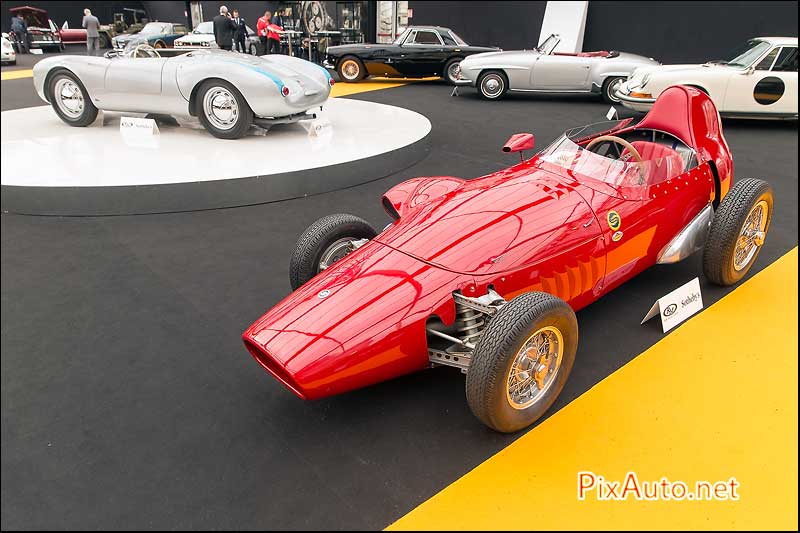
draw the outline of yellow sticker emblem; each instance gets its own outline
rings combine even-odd
[[[607,222],[611,230],[616,231],[620,228],[621,224],[621,217],[617,212],[612,210],[608,212],[607,218]]]

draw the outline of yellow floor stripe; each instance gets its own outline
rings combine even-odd
[[[412,82],[436,80],[437,78],[407,79],[389,78],[370,78],[356,83],[347,83],[341,82],[334,85],[331,92],[331,97],[347,96],[353,94],[397,87],[405,85]]]
[[[797,292],[798,260],[796,248],[685,324],[540,425],[393,524],[389,529],[742,529],[798,529],[798,367]],[[660,480],[663,475],[673,481],[726,480],[732,476],[739,481],[739,501],[648,501],[601,502],[591,495],[584,501],[577,500],[577,471],[589,470],[610,480],[623,480],[628,471],[635,471],[640,480]]]
[[[9,80],[28,78],[32,78],[32,69],[22,69],[18,70],[5,71],[0,74],[0,80],[4,81]]]

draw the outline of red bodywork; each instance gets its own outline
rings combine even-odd
[[[321,273],[283,300],[242,334],[249,352],[265,369],[303,399],[315,399],[355,389],[429,367],[425,323],[433,314],[449,325],[455,320],[454,290],[473,297],[485,294],[489,286],[508,300],[526,291],[546,291],[566,301],[577,311],[655,263],[659,251],[712,201],[718,202],[732,185],[732,159],[720,128],[718,112],[709,98],[698,90],[681,86],[666,90],[639,124],[615,130],[616,135],[635,129],[653,129],[671,134],[696,151],[697,166],[656,186],[618,187],[543,160],[540,154],[507,169],[469,181],[451,177],[413,179],[396,186],[385,195],[382,203],[395,222],[371,241]],[[618,213],[620,224],[611,224],[606,218],[611,211]],[[591,138],[576,141],[584,146]]]

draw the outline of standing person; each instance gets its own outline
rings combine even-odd
[[[283,33],[283,28],[279,25],[270,22],[267,27],[268,47],[268,53],[280,53],[280,34]]]
[[[15,37],[17,43],[18,53],[28,53],[29,49],[27,37],[27,25],[25,21],[19,14],[12,16],[11,23],[11,30]]]
[[[262,17],[257,20],[257,34],[262,44],[262,48],[261,55],[269,53],[268,46],[268,34],[267,27],[269,26],[272,13],[270,11],[266,11]]]
[[[87,55],[91,56],[95,56],[99,50],[99,28],[100,24],[98,18],[92,15],[91,11],[88,8],[84,10],[84,16],[82,22],[82,27],[86,29],[87,41],[86,40],[87,51]]]
[[[213,23],[215,40],[220,49],[230,51],[232,50],[233,39],[236,27],[228,12],[228,8],[224,5],[219,8],[219,15],[213,18]]]
[[[246,23],[244,17],[240,17],[238,10],[234,9],[232,19],[236,25],[236,29],[234,35],[234,44],[233,49],[241,52],[246,53]]]

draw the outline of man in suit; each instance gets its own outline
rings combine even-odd
[[[246,27],[246,23],[244,17],[240,17],[238,10],[234,8],[232,21],[236,24],[236,29],[234,35],[234,44],[233,49],[242,52],[247,53],[246,40],[246,36],[247,32]]]
[[[228,12],[228,8],[224,5],[220,7],[218,16],[214,17],[213,22],[215,40],[217,44],[221,49],[229,51],[232,49],[233,38],[236,30],[236,26]]]
[[[87,41],[86,40],[87,48],[87,55],[93,56],[97,55],[99,48],[99,31],[100,24],[98,18],[92,15],[91,10],[87,9],[84,9],[84,16],[82,20],[82,27],[86,29]]]

